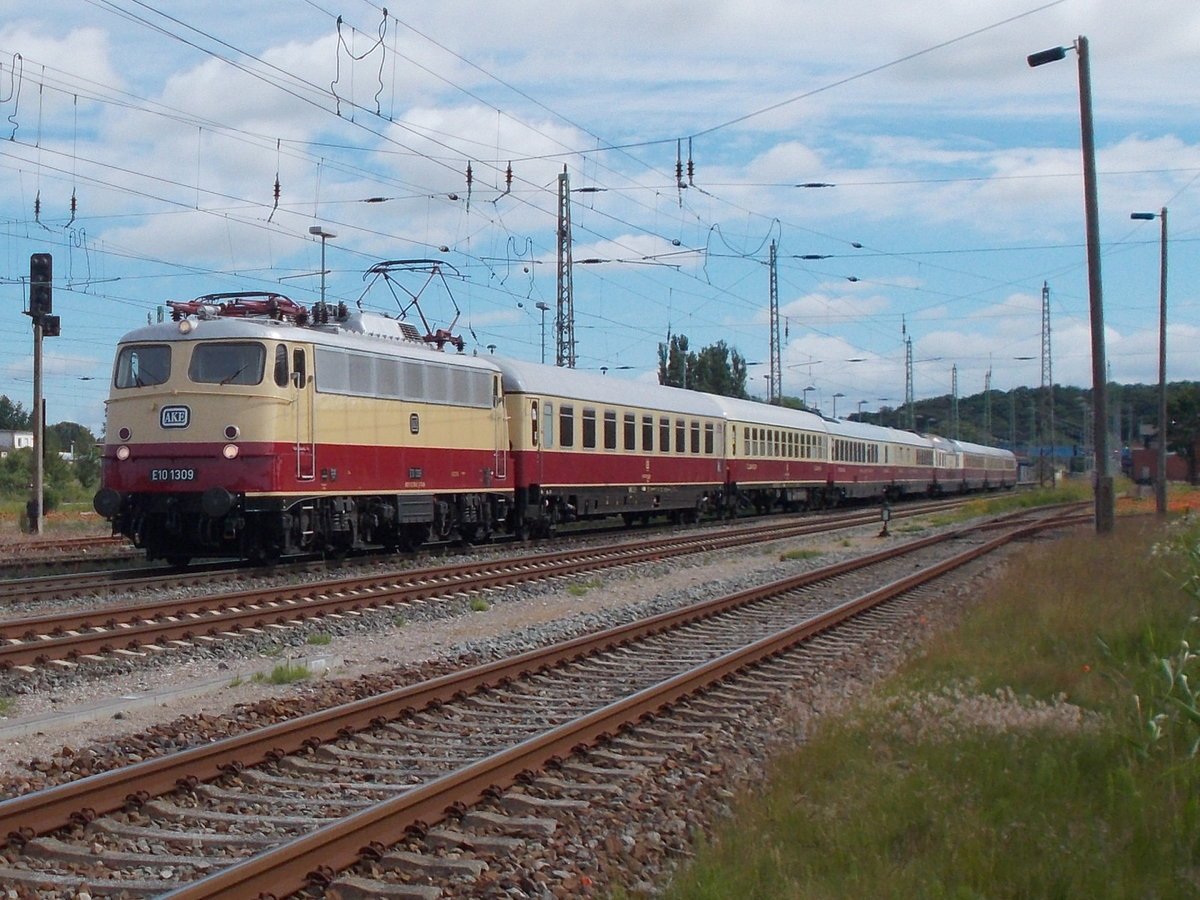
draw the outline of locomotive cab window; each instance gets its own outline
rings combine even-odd
[[[120,388],[130,388],[156,385],[164,383],[170,376],[171,352],[169,346],[164,344],[142,345],[122,348],[118,356],[115,375],[115,387]]]
[[[191,381],[197,383],[255,385],[262,382],[266,357],[265,347],[260,343],[244,342],[197,344],[194,348],[188,374]]]

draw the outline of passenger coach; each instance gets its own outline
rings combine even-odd
[[[686,522],[715,507],[727,482],[725,428],[722,410],[711,395],[491,356],[502,375],[513,460],[518,533],[544,533],[571,519],[621,515],[627,523],[648,520],[652,514],[666,514]]]

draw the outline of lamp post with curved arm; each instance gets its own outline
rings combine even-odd
[[[1105,425],[1107,404],[1107,378],[1105,354],[1097,188],[1088,38],[1080,35],[1071,47],[1055,47],[1029,55],[1027,61],[1031,68],[1063,59],[1070,48],[1077,53],[1085,204],[1087,258],[1091,328],[1093,411],[1095,424],[1095,528],[1098,535],[1113,531],[1115,514],[1113,478],[1109,471],[1108,431]]]

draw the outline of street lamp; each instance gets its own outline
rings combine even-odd
[[[1131,220],[1152,220],[1159,217],[1161,226],[1160,251],[1159,377],[1158,392],[1159,407],[1157,459],[1157,475],[1155,484],[1156,512],[1157,516],[1165,516],[1167,512],[1166,450],[1168,423],[1167,415],[1166,372],[1167,257],[1167,207],[1162,207],[1159,213],[1131,213]]]
[[[1098,535],[1112,532],[1114,524],[1114,499],[1113,478],[1109,471],[1108,432],[1102,425],[1106,419],[1107,396],[1097,187],[1088,40],[1080,35],[1072,46],[1077,53],[1080,108],[1081,142],[1083,165],[1092,357],[1093,403],[1095,428],[1095,527]],[[1032,67],[1063,59],[1069,47],[1055,47],[1027,56],[1027,62]]]
[[[807,398],[809,392],[816,390],[815,386],[809,386],[805,387],[802,391],[803,397],[803,405],[805,409],[809,409]]]
[[[539,301],[535,305],[537,309],[541,312],[541,363],[545,365],[545,315],[550,306],[544,302]]]
[[[321,225],[314,225],[309,228],[309,234],[321,238],[321,302],[324,304],[326,297],[326,240],[336,237],[336,234],[325,230]]]
[[[837,392],[832,395],[832,399],[833,403],[832,408],[832,418],[837,419],[837,399],[845,396],[845,394],[841,392]]]
[[[869,401],[864,399],[857,402],[858,409],[857,411],[861,419],[863,406]]]

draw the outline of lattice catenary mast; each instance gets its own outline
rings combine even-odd
[[[770,245],[769,265],[770,323],[770,360],[768,401],[773,404],[780,404],[782,396],[781,348],[780,339],[777,270],[777,248],[774,239]]]
[[[566,165],[558,178],[558,236],[557,259],[557,297],[555,327],[556,331],[556,366],[574,368],[576,363],[576,346],[574,334],[572,261],[569,180]]]

